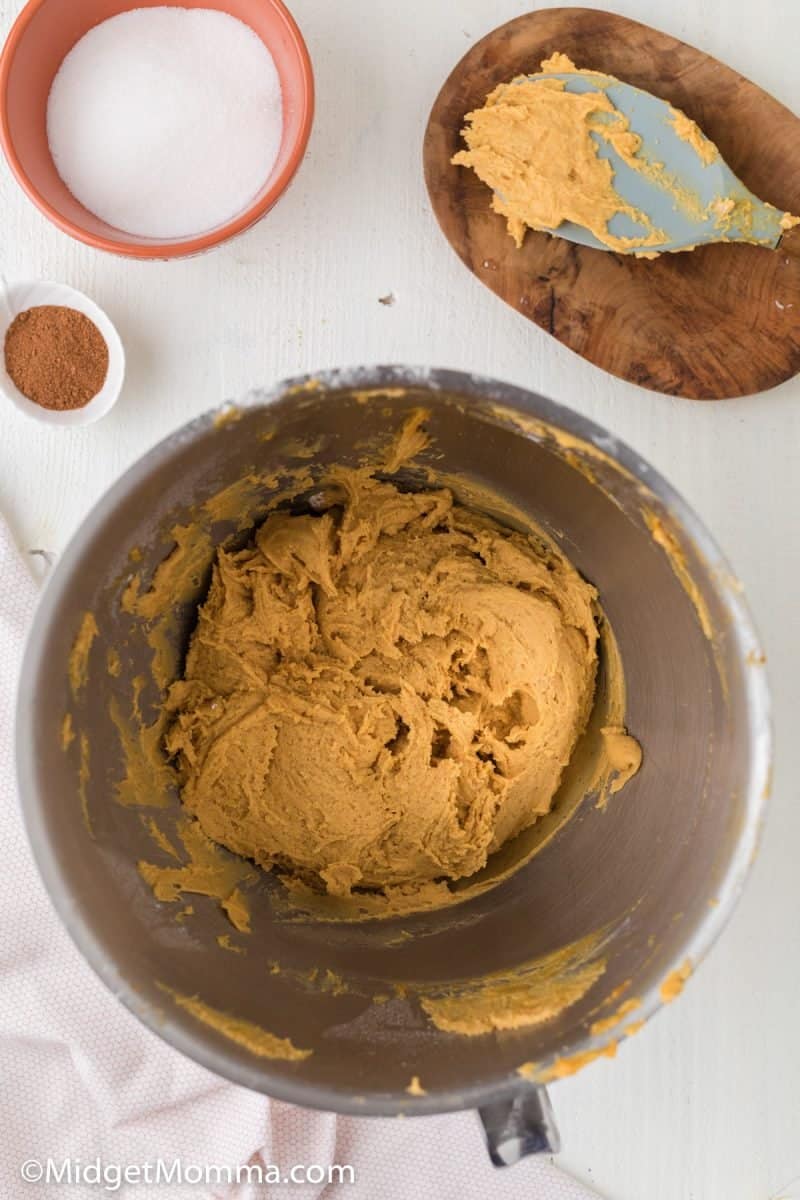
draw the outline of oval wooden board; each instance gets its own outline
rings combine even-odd
[[[648,261],[578,246],[540,232],[529,232],[519,252],[506,232],[504,219],[491,211],[489,191],[472,172],[449,162],[461,145],[463,115],[481,105],[490,89],[520,73],[536,70],[541,60],[558,50],[568,54],[577,64],[613,74],[670,101],[693,117],[715,142],[732,168],[758,196],[800,215],[800,120],[766,92],[703,52],[635,21],[594,9],[541,9],[507,23],[478,42],[451,73],[433,106],[424,141],[424,169],[433,209],[448,240],[474,274],[508,303],[573,350],[609,372],[650,389],[696,399],[718,399],[752,394],[775,386],[800,371],[800,226],[786,235],[777,251],[746,245],[713,245]]]

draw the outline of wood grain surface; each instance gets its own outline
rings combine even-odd
[[[463,145],[460,135],[464,114],[480,106],[489,90],[518,74],[537,70],[541,60],[558,50],[569,55],[577,64],[613,74],[672,103],[692,116],[717,145],[730,166],[756,194],[783,209],[800,213],[800,120],[765,91],[705,53],[636,21],[595,9],[557,8],[537,11],[510,21],[483,38],[464,56],[441,89],[430,116],[424,143],[424,166],[431,203],[443,231],[461,259],[496,294],[570,348],[607,371],[649,389],[695,399],[718,399],[752,394],[773,387],[800,372],[800,226],[784,237],[777,251],[743,244],[715,244],[649,261],[584,247],[540,232],[529,232],[521,250],[516,249],[500,216],[491,211],[489,191],[471,170],[451,165],[451,157]]]

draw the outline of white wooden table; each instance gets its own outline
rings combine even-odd
[[[114,414],[87,431],[46,430],[3,405],[0,423],[0,505],[24,548],[60,551],[90,506],[133,460],[176,426],[227,397],[298,372],[336,365],[394,361],[445,366],[487,373],[542,392],[592,417],[635,447],[685,494],[726,549],[745,585],[769,654],[778,747],[771,820],[750,887],[727,932],[680,1000],[622,1048],[616,1062],[600,1062],[552,1089],[564,1142],[563,1165],[611,1200],[771,1200],[800,1196],[800,790],[797,767],[800,660],[800,535],[800,378],[762,397],[706,405],[656,396],[620,382],[582,361],[500,302],[469,275],[442,238],[429,209],[421,172],[421,140],[429,107],[443,79],[473,40],[532,6],[524,0],[290,0],[309,44],[318,80],[318,113],[310,150],[296,183],[267,220],[238,241],[202,258],[169,264],[132,263],[94,253],[52,229],[22,195],[4,164],[0,172],[0,265],[10,278],[56,278],[92,293],[118,324],[129,353],[128,385]],[[791,0],[617,0],[615,8],[710,51],[800,111],[800,3]],[[23,0],[0,0],[3,35]]]

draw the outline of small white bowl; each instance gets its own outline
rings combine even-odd
[[[125,368],[125,353],[116,329],[104,311],[86,295],[66,285],[50,282],[6,283],[4,291],[0,280],[0,391],[25,415],[47,425],[75,427],[89,425],[99,420],[111,410],[119,397],[124,382]],[[12,322],[19,313],[38,306],[68,307],[85,314],[96,326],[106,342],[109,354],[108,372],[102,389],[83,407],[67,410],[53,410],[42,407],[29,399],[16,386],[6,371],[4,350],[6,334]]]

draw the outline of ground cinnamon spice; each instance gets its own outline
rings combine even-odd
[[[107,344],[95,324],[84,314],[68,307],[52,306],[36,306],[18,314],[7,331],[4,348],[6,369],[17,388],[28,398],[42,407],[53,410],[69,410],[83,407],[102,389],[108,372],[109,356]]]

